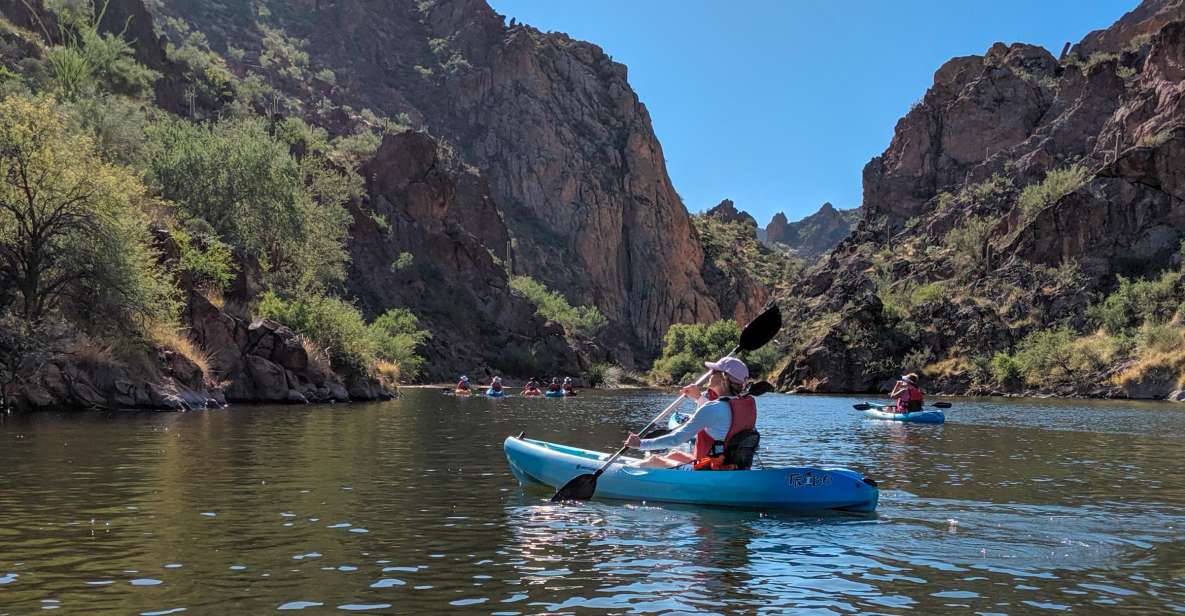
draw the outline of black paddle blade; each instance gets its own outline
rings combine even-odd
[[[755,318],[745,327],[740,336],[739,349],[746,351],[752,351],[762,347],[776,336],[782,325],[782,317],[778,306],[774,304]]]
[[[860,403],[852,405],[855,410],[863,411],[872,409],[872,405],[865,403]]]
[[[759,396],[774,391],[775,387],[767,381],[763,380],[750,384],[746,393],[750,396]]]
[[[577,500],[583,501],[591,499],[596,490],[597,476],[596,472],[577,476],[562,486],[553,496],[550,500],[552,502],[559,502]]]
[[[935,402],[931,404],[932,407],[945,409],[952,408],[952,404],[948,402]]]

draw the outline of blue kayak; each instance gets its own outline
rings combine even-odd
[[[637,501],[666,502],[725,507],[810,511],[839,510],[870,513],[876,509],[879,495],[875,482],[850,469],[805,467],[727,471],[693,471],[670,469],[640,468],[630,465],[638,459],[621,457],[598,478],[596,497]],[[593,472],[611,455],[527,438],[508,437],[503,445],[512,472],[522,484],[539,483],[558,488],[578,475]]]
[[[487,389],[485,395],[489,397],[505,397],[505,390],[498,391],[491,389]]]
[[[945,420],[945,414],[940,410],[931,410],[902,413],[895,412],[896,407],[885,405],[878,405],[871,403],[866,403],[874,408],[863,411],[869,416],[877,419],[906,422],[919,423],[942,424]]]
[[[549,390],[544,393],[544,397],[555,398],[561,398],[565,395],[563,391],[551,391]]]

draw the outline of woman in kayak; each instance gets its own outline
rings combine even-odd
[[[574,388],[572,381],[570,377],[565,377],[563,381],[562,389],[566,395],[575,395]]]
[[[529,379],[529,380],[524,387],[523,391],[523,395],[538,395],[541,393],[539,389],[539,384],[536,379],[533,377]]]
[[[494,376],[488,389],[496,393],[503,391],[502,380],[500,376]]]
[[[562,391],[560,383],[557,377],[553,377],[548,387],[548,392],[560,392]]]
[[[918,376],[916,373],[910,373],[901,377],[890,394],[890,398],[897,399],[897,413],[905,413],[921,411],[923,407],[923,403],[924,395],[921,389],[917,386]]]
[[[753,397],[742,394],[749,373],[744,363],[737,358],[725,357],[716,362],[704,362],[711,372],[704,395],[694,383],[683,388],[681,393],[697,403],[697,408],[690,418],[670,433],[656,438],[644,439],[632,432],[626,440],[626,446],[644,451],[674,448],[696,438],[692,454],[681,451],[672,451],[664,455],[649,455],[639,466],[664,468],[675,467],[690,470],[706,460],[722,456],[725,443],[737,433],[754,430],[756,419],[756,405]]]
[[[470,390],[469,380],[467,376],[462,376],[457,384],[455,388],[456,391],[460,391],[469,392]]]

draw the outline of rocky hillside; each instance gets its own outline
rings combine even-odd
[[[829,202],[823,204],[817,212],[791,224],[783,212],[774,215],[766,227],[763,240],[770,243],[780,243],[791,249],[804,260],[813,261],[839,244],[851,231],[859,221],[861,209],[857,208],[846,210],[837,210]]]
[[[783,388],[811,391],[875,391],[902,370],[925,370],[931,387],[952,392],[1037,391],[1066,394],[1163,396],[1181,385],[1176,359],[1161,352],[1167,328],[1176,328],[1182,315],[1139,313],[1149,301],[1124,302],[1140,286],[1126,286],[1131,279],[1159,280],[1173,297],[1181,241],[1185,236],[1185,165],[1182,160],[1185,114],[1185,4],[1177,0],[1148,0],[1106,30],[1091,33],[1061,59],[1034,45],[996,43],[984,55],[954,58],[939,68],[922,100],[898,123],[890,146],[864,168],[863,217],[852,234],[818,264],[806,270],[785,298],[795,313],[786,365],[778,377]],[[1120,322],[1107,318],[1127,310]]]
[[[600,341],[626,366],[652,355],[670,323],[715,320],[722,310],[708,293],[701,272],[704,256],[688,214],[672,186],[646,109],[628,84],[626,67],[613,61],[597,46],[520,24],[510,25],[481,0],[442,2],[404,0],[376,5],[349,0],[290,2],[215,3],[193,0],[162,0],[151,8],[172,46],[180,47],[200,32],[202,49],[218,55],[237,76],[257,75],[280,91],[278,107],[342,135],[358,130],[360,109],[437,135],[461,167],[471,170],[486,197],[454,204],[448,220],[484,232],[473,235],[492,255],[562,294],[574,304],[593,304],[612,322]],[[476,313],[481,323],[459,327],[468,334],[488,334],[513,327],[519,312],[500,310],[487,300]],[[377,310],[377,293],[359,282],[385,276],[382,263],[356,257],[350,291]],[[443,280],[423,280],[425,286],[468,286],[489,272],[481,267],[454,270],[446,260],[436,272]],[[471,363],[447,362],[440,370],[447,372],[492,359],[480,351],[501,344],[452,338]],[[458,327],[452,319],[435,318],[438,309],[406,296],[437,332]],[[434,259],[411,250],[412,258]]]

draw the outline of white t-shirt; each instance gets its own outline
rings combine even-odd
[[[732,413],[728,401],[722,399],[707,402],[698,407],[692,417],[670,433],[656,438],[642,440],[638,449],[646,451],[673,448],[689,441],[703,428],[714,440],[722,440],[727,437],[731,424]]]

